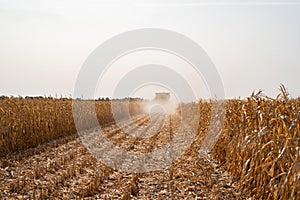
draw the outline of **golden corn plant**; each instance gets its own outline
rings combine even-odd
[[[41,98],[30,99],[16,98],[5,98],[0,101],[0,156],[4,156],[8,153],[22,150],[33,147],[60,137],[76,133],[76,129],[73,118],[72,107],[72,99],[63,99]],[[112,101],[95,101],[81,100],[80,115],[77,116],[84,125],[85,128],[91,128],[98,125],[89,120],[93,114],[85,111],[90,104],[95,104],[97,118],[100,125],[114,122],[114,117],[111,108]],[[129,105],[129,112],[133,115],[138,114],[142,112],[142,102],[129,102],[129,104],[121,101],[119,102],[114,102],[115,109],[119,117],[122,116],[127,105]]]
[[[233,181],[237,183],[242,192],[256,199],[297,199],[300,195],[300,99],[289,99],[285,89],[282,85],[282,93],[275,100],[264,96],[259,92],[258,94],[253,94],[245,100],[227,100],[226,119],[222,135],[218,142],[214,147],[213,152],[216,158],[223,164],[224,164],[233,177]],[[203,109],[201,104],[200,109]]]

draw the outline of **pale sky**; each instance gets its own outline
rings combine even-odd
[[[251,0],[247,1],[227,0],[220,1],[184,0],[130,0],[53,0],[49,1],[39,0],[0,0],[0,95],[68,95],[73,93],[74,87],[80,68],[91,52],[103,42],[110,38],[123,32],[141,28],[158,28],[171,30],[183,34],[198,43],[206,52],[218,70],[223,82],[226,98],[249,96],[253,90],[261,89],[269,96],[276,96],[281,82],[285,85],[293,97],[300,96],[300,81],[299,77],[300,71],[300,0],[288,1],[265,1]],[[139,95],[144,96],[141,91]]]

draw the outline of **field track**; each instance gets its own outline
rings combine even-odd
[[[83,144],[77,135],[71,135],[17,154],[10,155],[0,160],[0,199],[233,199],[242,198],[235,187],[230,181],[229,173],[217,165],[215,161],[209,157],[205,158],[199,158],[198,153],[203,138],[197,136],[191,146],[180,159],[174,161],[172,166],[164,170],[146,173],[131,173],[119,171],[105,165],[94,158]],[[179,129],[180,121],[179,117],[175,115],[154,114],[137,116],[131,121],[123,121],[117,124],[111,124],[103,128],[106,138],[113,144],[127,151],[147,153],[157,148],[162,148],[167,145]],[[97,138],[97,128],[87,133],[89,138]]]

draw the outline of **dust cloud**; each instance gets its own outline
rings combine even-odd
[[[176,112],[177,108],[177,103],[171,102],[166,103],[156,102],[147,102],[144,108],[145,112],[150,114],[153,113],[159,113],[174,114]]]

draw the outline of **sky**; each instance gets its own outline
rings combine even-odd
[[[142,28],[157,28],[171,30],[187,36],[203,48],[214,64],[222,80],[226,98],[241,97],[243,98],[250,95],[252,91],[262,89],[266,95],[274,97],[279,93],[278,89],[281,83],[287,87],[290,94],[294,97],[300,96],[300,58],[300,1],[256,0],[241,1],[233,0],[213,1],[195,0],[99,0],[54,0],[50,1],[40,0],[0,0],[0,95],[57,95],[69,96],[73,94],[77,77],[83,64],[90,54],[101,44],[114,36],[124,32]],[[137,91],[135,95],[150,98],[156,90],[163,90],[163,88],[148,87]],[[102,91],[101,96],[110,95],[109,88],[113,88],[110,80],[118,81],[116,73],[113,71],[105,83],[106,87]],[[190,79],[188,70],[185,78]]]

